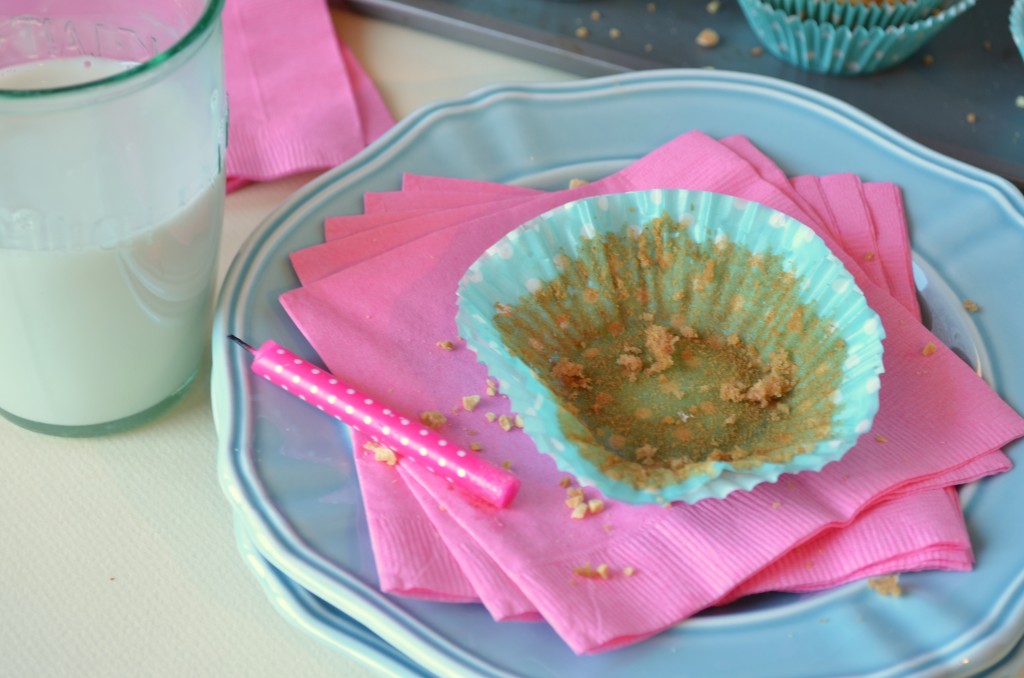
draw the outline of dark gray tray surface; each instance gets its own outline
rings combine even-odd
[[[981,0],[905,63],[888,71],[860,77],[820,76],[789,65],[765,52],[757,57],[751,51],[760,45],[734,0],[721,0],[717,13],[707,12],[707,0],[562,0],[348,0],[342,3],[357,11],[586,76],[602,75],[630,70],[673,67],[714,68],[762,74],[805,85],[852,104],[908,136],[936,150],[992,172],[1024,187],[1024,108],[1017,107],[1017,97],[1024,96],[1024,63],[1013,42],[1007,25],[1011,0]],[[713,28],[722,39],[713,49],[698,47],[695,37],[703,28]],[[586,27],[586,38],[576,35],[579,27]]]

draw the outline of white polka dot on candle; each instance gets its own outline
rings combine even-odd
[[[363,422],[368,425],[373,423],[373,419],[369,416],[365,416],[363,419]]]

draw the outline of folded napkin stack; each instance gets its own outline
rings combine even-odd
[[[480,506],[416,464],[379,464],[354,434],[356,461],[381,587],[388,592],[442,601],[482,603],[496,620],[544,620],[579,654],[605,651],[642,640],[706,608],[763,591],[814,591],[871,576],[927,569],[968,570],[974,556],[954,487],[1010,468],[1001,447],[1024,433],[1024,421],[969,368],[922,325],[911,272],[909,243],[900,190],[891,183],[865,183],[853,175],[788,177],[746,137],[716,139],[692,130],[616,173],[583,186],[548,192],[462,179],[407,175],[400,191],[365,195],[364,214],[328,219],[324,243],[295,253],[291,259],[302,286],[281,296],[283,305],[329,369],[404,412],[442,411],[448,416],[442,432],[464,448],[474,441],[494,464],[507,464],[523,485],[508,509]],[[652,188],[676,188],[719,192],[767,205],[812,227],[850,271],[884,324],[886,339],[879,412],[871,429],[844,458],[815,473],[787,474],[775,483],[690,505],[640,506],[605,500],[582,519],[573,519],[565,500],[577,486],[519,429],[504,430],[489,415],[511,414],[505,397],[487,394],[487,372],[455,334],[456,285],[469,264],[507,231],[551,208],[580,197]],[[467,395],[481,395],[480,405],[469,410],[458,406]],[[603,499],[591,488],[583,488],[585,499]]]
[[[347,45],[337,40],[325,0],[227,0],[223,12],[225,77],[229,100],[229,140],[227,157],[228,191],[236,190],[251,182],[269,180],[300,172],[333,167],[353,156],[395,124],[377,90]]]

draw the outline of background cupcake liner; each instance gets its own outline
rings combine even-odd
[[[500,384],[515,411],[524,415],[525,429],[541,451],[552,455],[560,468],[612,498],[635,503],[678,500],[691,502],[710,497],[723,497],[738,489],[749,489],[762,482],[775,481],[783,473],[818,469],[840,458],[870,426],[878,406],[884,330],[849,273],[811,229],[768,207],[719,194],[693,191],[661,190],[600,196],[569,203],[524,224],[493,245],[467,271],[459,285],[457,323],[459,333]],[[799,277],[799,300],[815,308],[818,316],[831,321],[847,345],[841,388],[828,395],[836,404],[831,423],[831,436],[784,464],[766,463],[752,469],[738,470],[726,462],[713,462],[709,471],[652,493],[606,477],[581,453],[578,428],[567,436],[563,404],[530,367],[507,349],[494,322],[496,304],[513,304],[559,275],[564,254],[573,257],[589,239],[608,233],[622,233],[625,224],[638,229],[664,214],[678,221],[692,219],[692,225],[684,231],[696,243],[716,243],[723,237],[753,253],[769,253],[783,256],[786,269]],[[722,328],[723,337],[736,328]]]
[[[1011,7],[1011,11],[1009,17],[1009,26],[1012,37],[1023,58],[1024,58],[1024,0],[1016,0]]]
[[[835,75],[861,75],[877,72],[900,64],[964,12],[975,5],[977,0],[960,0],[921,20],[900,25],[852,27],[802,18],[799,14],[791,14],[763,0],[739,0],[740,5],[752,29],[767,50],[784,61],[813,72]]]
[[[910,23],[926,18],[930,14],[941,4],[943,0],[910,0],[906,2],[867,4],[836,0],[764,0],[768,4],[789,14],[823,23],[827,22],[852,28],[859,26],[871,27],[876,26],[882,28]]]

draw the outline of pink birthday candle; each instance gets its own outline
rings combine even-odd
[[[230,339],[242,346],[253,355],[252,371],[279,386],[286,391],[358,430],[366,429],[373,440],[389,448],[398,456],[412,462],[425,464],[429,470],[444,478],[462,491],[500,508],[508,506],[518,490],[519,480],[509,472],[488,463],[474,453],[469,453],[418,421],[397,413],[340,381],[332,374],[306,361],[272,341],[267,341],[256,349],[231,334]]]

